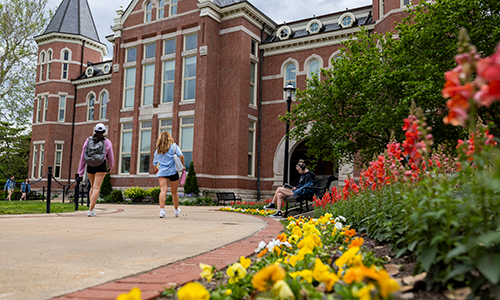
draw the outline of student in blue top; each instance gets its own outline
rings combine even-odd
[[[15,186],[16,188],[15,176],[13,176],[9,179],[8,179],[4,187],[4,191],[8,191],[8,201],[11,201],[11,197],[13,192],[14,192]]]
[[[21,185],[21,189],[22,195],[20,199],[20,201],[22,201],[24,197],[24,200],[27,200],[27,194],[31,192],[29,181],[29,179],[25,179],[25,180]]]
[[[170,186],[174,208],[174,213],[175,217],[178,217],[180,213],[179,202],[179,197],[177,192],[179,181],[179,175],[176,170],[175,163],[173,156],[177,154],[185,168],[184,156],[168,131],[164,131],[160,135],[159,139],[157,140],[153,163],[157,170],[157,175],[161,190],[159,197],[160,209],[159,218],[165,218],[165,210],[164,210],[168,185]]]

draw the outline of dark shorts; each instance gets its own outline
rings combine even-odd
[[[102,164],[96,167],[94,167],[87,165],[87,173],[90,174],[94,174],[102,172],[106,173],[107,171],[106,159]]]
[[[174,174],[169,176],[161,176],[159,177],[166,178],[172,181],[176,181],[179,180],[179,174],[177,173]]]

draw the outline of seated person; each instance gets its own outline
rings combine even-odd
[[[271,216],[273,217],[282,217],[282,213],[281,208],[283,199],[290,196],[302,196],[307,194],[308,192],[305,188],[313,186],[313,181],[316,175],[311,171],[309,171],[303,161],[302,158],[296,166],[297,171],[301,174],[299,181],[297,186],[292,188],[282,187],[278,187],[276,190],[271,203],[263,208],[268,209],[273,209],[277,208],[277,212]]]

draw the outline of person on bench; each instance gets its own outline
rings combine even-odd
[[[313,181],[316,175],[311,171],[309,171],[303,161],[302,158],[296,166],[297,171],[301,174],[297,187],[292,187],[288,185],[282,186],[277,188],[274,195],[271,203],[263,207],[268,210],[273,209],[277,209],[276,213],[270,216],[273,217],[282,217],[282,213],[281,208],[283,199],[290,196],[304,196],[311,193],[311,189],[306,189],[314,185]]]

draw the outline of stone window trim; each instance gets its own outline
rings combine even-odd
[[[86,99],[87,108],[86,113],[86,121],[92,121],[94,120],[95,112],[95,107],[98,100],[97,99],[95,92],[92,91],[87,94]],[[94,103],[92,107],[90,106],[90,102],[92,95],[94,99]],[[89,118],[91,109],[92,111],[92,119]]]
[[[153,3],[151,0],[149,1],[144,2],[143,6],[144,16],[144,23],[148,23],[153,21],[152,16]]]
[[[100,103],[99,112],[99,119],[102,120],[107,120],[107,108],[109,104],[110,100],[110,94],[108,90],[106,89],[104,89],[100,92],[99,97],[99,105]],[[106,104],[103,103],[103,99],[105,94],[107,94],[107,99]],[[106,117],[103,118],[103,109],[106,108]]]
[[[286,25],[284,25],[279,28],[276,34],[277,38],[281,40],[286,40],[290,38],[291,38],[293,32],[292,31],[290,27]]]
[[[316,34],[320,32],[323,28],[324,27],[321,21],[317,19],[313,19],[307,24],[307,28],[306,29],[309,34]]]
[[[342,27],[343,28],[348,28],[352,27],[355,23],[356,22],[356,18],[355,15],[349,12],[342,14],[338,21],[338,25]]]

